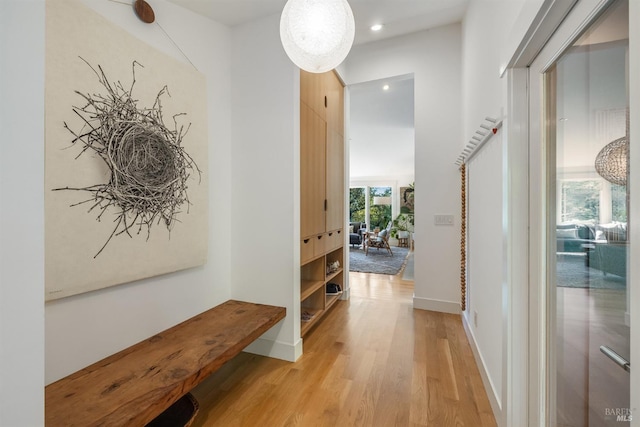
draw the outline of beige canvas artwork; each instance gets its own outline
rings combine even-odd
[[[45,148],[45,284],[46,300],[56,299],[204,264],[207,258],[208,214],[206,101],[204,76],[188,64],[182,63],[158,51],[78,2],[71,0],[47,1],[46,17]]]

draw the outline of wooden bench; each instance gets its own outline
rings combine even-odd
[[[45,387],[45,421],[47,426],[119,426],[132,425],[143,426],[160,414],[212,373],[243,350],[248,345],[286,316],[286,308],[230,300],[190,319],[76,372]]]

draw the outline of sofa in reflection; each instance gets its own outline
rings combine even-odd
[[[556,229],[556,247],[558,253],[582,253],[586,255],[586,262],[587,266],[601,271],[605,274],[612,274],[622,277],[626,277],[628,244],[627,237],[627,224],[623,222],[613,222],[606,224],[576,223],[557,224]]]
[[[601,271],[605,274],[613,274],[621,277],[626,278],[627,272],[628,243],[627,238],[627,223],[610,223],[596,226],[596,232],[597,238],[588,254],[588,261],[590,267]]]
[[[588,250],[589,245],[593,245],[596,240],[595,226],[587,223],[568,223],[564,224],[558,224],[556,227],[556,238],[557,252],[584,253]]]
[[[589,252],[589,267],[602,271],[605,274],[613,274],[625,278],[627,273],[627,251],[628,246],[626,242],[597,242],[594,249]]]

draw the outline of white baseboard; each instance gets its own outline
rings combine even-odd
[[[461,317],[465,332],[469,341],[474,357],[478,366],[479,372],[496,421],[499,427],[504,427],[503,420],[502,406],[494,387],[489,377],[485,363],[479,351],[476,340],[471,327],[466,316],[463,314]]]
[[[294,362],[302,356],[302,339],[300,339],[294,344],[290,344],[278,341],[271,340],[263,338],[258,338],[258,339],[245,348],[243,351],[254,354],[275,358],[292,362]]]
[[[414,294],[413,299],[413,307],[417,309],[433,311],[456,314],[460,314],[461,311],[460,304],[456,302],[446,301],[424,298],[416,297]]]

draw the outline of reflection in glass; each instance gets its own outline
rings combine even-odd
[[[555,162],[551,176],[555,177],[555,188],[549,188],[549,206],[556,210],[549,220],[556,239],[549,247],[549,265],[554,267],[549,275],[550,288],[555,291],[555,319],[549,323],[555,326],[555,343],[550,356],[551,375],[550,386],[553,408],[552,425],[564,427],[619,426],[628,422],[629,406],[629,375],[601,352],[600,346],[607,346],[629,360],[629,347],[627,266],[628,250],[627,222],[628,186],[612,184],[596,172],[595,158],[607,144],[626,135],[628,100],[628,2],[621,1],[615,3],[597,22],[564,53],[547,75],[548,115],[548,139]]]

